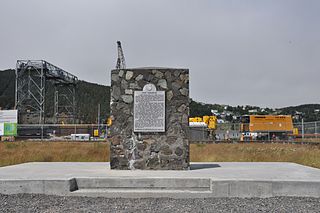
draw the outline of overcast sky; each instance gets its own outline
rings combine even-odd
[[[320,0],[254,0],[250,1],[240,0],[235,1],[229,0],[169,0],[165,1],[141,0],[20,0],[0,0],[0,69],[14,68],[17,59],[43,59],[56,65],[77,76],[82,80],[110,86],[110,70],[114,68],[117,56],[116,41],[120,40],[123,46],[127,67],[156,66],[190,68],[190,96],[195,100],[204,102],[234,105],[251,105],[277,107],[307,103],[320,103]]]

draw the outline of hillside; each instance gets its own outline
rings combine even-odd
[[[87,82],[83,81],[79,81],[77,87],[76,97],[78,117],[82,123],[97,123],[98,106],[99,102],[101,106],[101,116],[102,122],[106,119],[109,114],[110,110],[110,87]],[[3,71],[0,71],[0,107],[3,109],[13,109],[15,102],[15,74],[14,70],[7,70]],[[50,118],[53,114],[53,100],[54,100],[52,91],[48,91],[46,108],[49,113],[45,115]]]
[[[190,108],[190,115],[191,117],[207,115],[211,115],[211,110],[215,110],[219,116],[223,118],[227,121],[238,121],[232,117],[238,117],[242,115],[258,114],[260,115],[273,114],[292,115],[295,122],[300,122],[302,117],[306,122],[313,121],[320,121],[320,114],[319,110],[320,108],[320,104],[306,104],[297,106],[293,106],[275,109],[269,108],[263,108],[255,106],[248,106],[250,105],[243,106],[239,106],[239,105],[235,107],[227,105],[211,104],[207,104],[195,101],[191,99]]]
[[[320,119],[320,114],[319,110],[320,108],[320,104],[303,104],[305,105],[293,106],[287,107],[280,109],[283,115],[284,114],[296,115],[296,120],[300,120],[302,116],[304,119],[304,121],[319,121]]]

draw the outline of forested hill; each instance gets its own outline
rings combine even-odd
[[[108,86],[100,85],[83,81],[79,81],[77,86],[76,97],[78,117],[80,120],[80,122],[87,123],[97,123],[98,105],[100,103],[101,112],[100,117],[101,115],[102,120],[105,120],[109,114],[110,110],[110,87]],[[0,107],[3,109],[13,109],[15,102],[15,70],[5,70],[0,72]],[[50,109],[50,111],[53,111],[53,95],[49,93],[47,101],[47,105]],[[50,116],[53,112],[48,114]]]
[[[7,70],[3,71],[0,71],[0,107],[3,109],[11,109],[14,107],[15,101],[15,70]]]
[[[100,116],[102,120],[101,122],[105,122],[107,118],[110,114],[110,86],[107,86],[91,83],[84,81],[79,81],[77,93],[76,97],[77,105],[79,110],[78,114],[81,121],[85,123],[97,123],[98,108],[99,103],[100,105]]]

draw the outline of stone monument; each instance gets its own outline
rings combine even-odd
[[[136,68],[132,69],[111,70],[111,114],[113,121],[110,131],[111,131],[110,161],[111,169],[134,169],[175,170],[185,170],[189,169],[189,145],[187,132],[188,128],[189,104],[189,69],[158,68]]]

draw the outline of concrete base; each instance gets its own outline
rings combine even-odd
[[[292,163],[242,163],[238,162],[232,163],[225,162],[207,163],[192,163],[190,171],[153,171],[137,170],[133,171],[125,170],[111,170],[109,163],[28,163],[0,168],[0,194],[34,193],[69,196],[116,197],[128,197],[132,198],[143,197],[200,198],[203,197],[258,197],[291,196],[320,197],[320,170]]]

